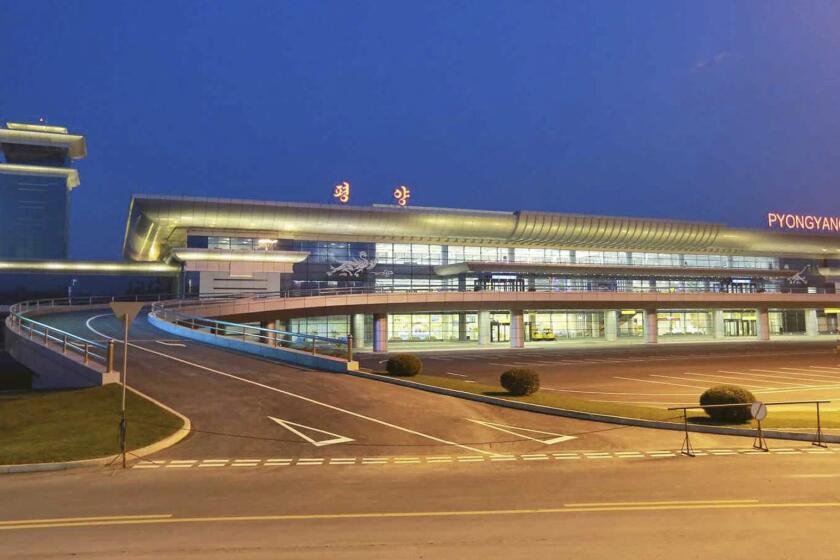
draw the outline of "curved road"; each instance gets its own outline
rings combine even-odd
[[[130,332],[128,384],[190,417],[195,432],[183,442],[160,455],[169,459],[411,456],[515,454],[543,451],[625,449],[667,449],[680,446],[679,434],[607,425],[501,408],[344,375],[308,370],[208,346],[160,332],[139,316]],[[121,325],[106,311],[59,314],[38,318],[42,321],[81,336],[102,339],[121,336]],[[697,435],[696,446],[727,445],[728,437]],[[282,426],[271,417],[286,422]]]

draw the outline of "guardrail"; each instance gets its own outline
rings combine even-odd
[[[198,330],[207,330],[211,335],[239,338],[243,341],[257,342],[269,345],[275,348],[284,348],[306,352],[316,356],[328,356],[353,361],[353,336],[334,338],[267,328],[192,315],[178,311],[182,307],[199,303],[212,303],[218,300],[228,302],[230,298],[203,298],[199,300],[182,300],[152,303],[152,313],[158,318],[176,325]]]
[[[64,309],[94,305],[102,305],[117,301],[159,301],[164,297],[171,297],[171,295],[140,295],[119,297],[111,296],[99,296],[68,298],[58,298],[24,301],[10,306],[7,324],[13,331],[34,341],[41,343],[48,348],[59,349],[64,354],[77,354],[85,365],[93,361],[103,364],[106,373],[114,373],[114,340],[105,343],[94,341],[71,333],[26,316],[30,312],[60,308]]]
[[[334,287],[303,289],[293,289],[271,292],[263,292],[238,295],[255,299],[266,299],[338,295],[411,293],[472,292],[557,293],[588,293],[592,292],[611,293],[643,293],[662,294],[666,293],[707,294],[712,293],[737,295],[762,293],[795,294],[808,295],[837,293],[823,288],[798,288],[771,286],[759,289],[739,291],[720,289],[708,289],[697,287],[644,287],[622,286],[584,286],[555,287],[549,290],[475,290],[461,289],[456,286],[417,287],[405,288],[376,286],[348,287]]]
[[[759,405],[758,410],[764,409],[763,416],[754,416],[758,423],[757,432],[753,444],[753,448],[765,451],[769,451],[762,431],[761,422],[766,415],[766,406],[773,406],[812,404],[816,404],[816,415],[817,425],[816,438],[811,445],[822,447],[828,447],[824,442],[821,426],[820,405],[832,402],[828,400],[806,400],[804,401],[790,401],[766,402],[756,401],[748,403],[738,403],[707,405],[695,405],[668,407],[668,411],[680,409],[683,413],[684,435],[683,444],[681,448],[681,453],[692,457],[696,456],[690,442],[687,415],[688,410],[727,408],[753,407]]]

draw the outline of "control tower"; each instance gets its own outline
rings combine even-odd
[[[67,128],[42,124],[9,123],[0,126],[0,209],[0,259],[66,259],[68,252],[69,214],[70,192],[79,185],[78,171],[72,168],[72,161],[86,157],[86,144],[83,136],[69,133]]]

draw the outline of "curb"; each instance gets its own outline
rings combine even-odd
[[[348,371],[347,375],[393,384],[425,391],[503,407],[583,420],[639,427],[669,430],[682,432],[686,429],[682,423],[677,423],[615,416],[577,411],[542,405],[521,402],[467,392],[455,389],[449,389],[365,371]],[[692,432],[734,436],[757,437],[757,429],[733,428],[688,424],[688,431]],[[761,434],[768,439],[791,440],[815,442],[815,434],[764,429]],[[840,443],[840,435],[822,434],[822,440],[826,443]]]
[[[0,475],[5,474],[45,472],[59,471],[90,466],[106,465],[121,455],[117,454],[98,458],[74,461],[9,465],[0,465]],[[172,446],[178,443],[188,436],[191,431],[191,422],[189,418],[147,395],[128,386],[127,389],[178,417],[184,423],[172,435],[139,449],[129,451],[132,455],[141,458]]]

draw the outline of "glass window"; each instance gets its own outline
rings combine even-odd
[[[692,335],[697,335],[704,336],[713,334],[711,312],[705,311],[664,311],[657,313],[657,331],[659,336]]]

